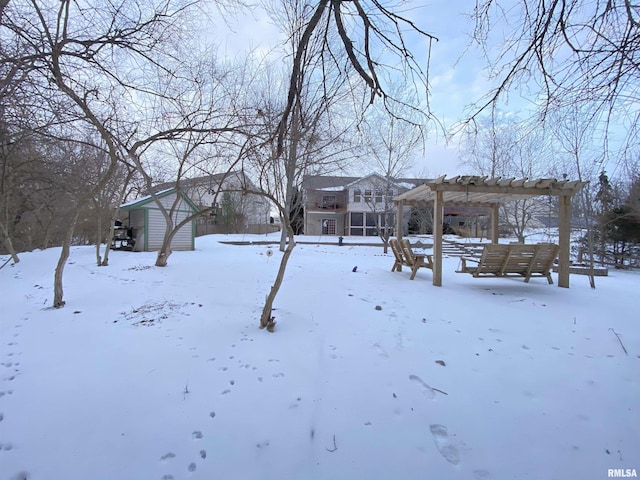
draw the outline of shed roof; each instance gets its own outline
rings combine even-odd
[[[154,201],[152,195],[148,195],[120,205],[120,210],[128,211],[129,210],[134,210]],[[155,194],[158,199],[163,198],[176,192],[176,188],[175,187],[156,192]],[[194,204],[190,198],[182,191],[180,191],[180,194],[188,205],[192,209],[194,213],[199,211],[198,207]]]

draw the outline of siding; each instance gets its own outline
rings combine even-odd
[[[151,251],[155,251],[161,248],[166,229],[166,223],[164,217],[159,209],[148,209],[148,223],[147,227],[148,237],[146,243],[146,250]],[[193,250],[193,221],[181,227],[172,240],[171,246],[171,250]],[[188,216],[189,212],[182,211],[174,212],[174,226]]]
[[[308,212],[306,216],[306,226],[305,235],[314,235],[322,236],[322,222],[326,219],[336,219],[336,235],[340,236],[345,235],[345,214],[339,213]]]
[[[130,211],[129,216],[130,225],[134,231],[134,235],[136,239],[135,251],[156,251],[161,248],[166,229],[166,223],[163,214],[155,202],[149,201]],[[184,225],[174,236],[171,245],[171,250],[194,250],[195,220]],[[181,198],[173,213],[174,226],[193,213],[191,208],[187,202]],[[160,202],[169,212],[172,207],[177,195],[174,193],[160,198]]]

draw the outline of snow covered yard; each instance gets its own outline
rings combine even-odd
[[[247,479],[604,479],[609,469],[640,469],[640,328],[638,310],[639,272],[612,271],[591,290],[586,277],[572,276],[570,289],[562,289],[541,279],[476,279],[456,272],[458,258],[444,259],[443,288],[431,286],[431,272],[422,268],[413,282],[407,271],[390,273],[393,260],[378,247],[298,245],[291,259],[284,285],[276,301],[276,333],[270,334],[257,328],[263,300],[276,275],[280,252],[268,257],[266,245],[235,246],[217,243],[221,236],[198,237],[195,252],[174,252],[166,269],[153,267],[154,253],[112,252],[109,267],[96,267],[93,247],[75,247],[65,272],[65,309],[51,310],[53,272],[59,249],[22,254],[20,264],[0,270],[0,480]]]

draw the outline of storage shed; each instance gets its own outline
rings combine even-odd
[[[166,223],[165,218],[160,208],[151,195],[121,205],[119,210],[128,212],[128,223],[134,243],[133,251],[156,251],[161,248],[166,229]],[[156,197],[173,219],[174,225],[177,225],[188,217],[199,211],[192,201],[182,192],[177,193],[175,187],[157,193]],[[172,239],[171,250],[194,250],[195,228],[195,218],[182,226]]]

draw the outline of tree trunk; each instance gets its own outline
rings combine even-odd
[[[96,238],[96,258],[98,267],[102,265],[102,259],[100,254],[100,250],[102,237],[102,221],[100,213],[96,202],[95,206],[96,208],[97,225]]]
[[[4,237],[4,242],[9,252],[15,265],[21,261],[20,260],[16,252],[14,247],[10,236],[4,224],[0,223],[1,232]]]
[[[281,259],[279,269],[274,283],[269,293],[266,298],[260,321],[260,328],[262,329],[267,328],[268,332],[273,332],[275,327],[275,317],[272,315],[273,303],[282,284],[288,261],[295,246],[293,231],[290,225],[287,226],[289,241]]]
[[[168,260],[172,252],[170,248],[172,240],[175,234],[173,222],[169,222],[167,225],[165,234],[161,248],[158,252],[156,261],[155,266],[160,267],[166,267],[168,263]]]
[[[115,226],[115,223],[119,214],[120,206],[123,202],[129,184],[131,179],[136,171],[135,169],[130,169],[125,179],[117,200],[117,205],[115,209],[113,209],[113,213],[110,220],[110,226],[108,235],[106,243],[105,253],[103,261],[101,266],[108,266],[108,261],[111,244],[111,239],[113,239]]]
[[[104,258],[99,266],[108,266],[109,253],[111,249],[111,241],[114,235],[115,219],[115,215],[111,217],[111,222],[108,235],[107,234],[105,249]],[[117,212],[117,208],[115,211]]]
[[[286,228],[283,228],[281,232],[281,236],[280,240],[279,249],[282,253],[286,251],[286,245],[288,234],[287,236]]]
[[[65,305],[65,301],[63,299],[63,284],[62,282],[64,269],[70,253],[70,247],[74,231],[79,215],[79,210],[78,208],[66,231],[63,240],[62,251],[55,270],[54,281],[54,297],[53,304],[54,308],[61,308]]]
[[[157,259],[155,265],[155,266],[160,267],[166,267],[168,263],[168,260],[172,252],[170,249],[165,249],[164,247],[159,251],[158,252]]]

